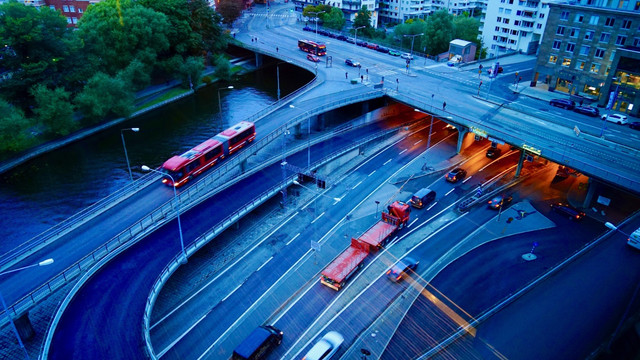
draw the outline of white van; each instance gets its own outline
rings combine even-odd
[[[632,233],[628,239],[628,240],[627,244],[637,249],[640,249],[640,228],[639,228]]]

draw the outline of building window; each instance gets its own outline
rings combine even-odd
[[[593,73],[599,73],[600,68],[600,64],[596,63],[592,63],[589,71]]]
[[[562,66],[565,67],[569,67],[571,62],[571,58],[563,58],[562,62]]]
[[[67,17],[66,19],[68,24],[71,24],[71,19]]]
[[[569,34],[570,37],[578,37],[579,33],[579,28],[571,28]]]
[[[520,24],[520,20],[515,20],[514,23],[515,26],[519,26]]]
[[[599,16],[592,15],[590,18],[589,23],[591,25],[598,25],[599,20]]]
[[[537,25],[537,29],[541,29],[542,28],[542,24],[538,23]]]
[[[561,41],[557,40],[554,40],[552,45],[552,49],[555,50],[559,50],[561,45]]]
[[[496,32],[500,30],[500,27],[498,26],[496,26],[495,29]]]
[[[501,22],[502,21],[502,17],[497,17],[497,22]]]
[[[575,68],[578,70],[584,70],[585,65],[585,61],[578,61]]]
[[[54,5],[49,5],[50,9],[55,11],[56,10]]]
[[[594,57],[596,58],[600,58],[600,59],[604,58],[605,53],[605,49],[599,48],[598,47],[595,51]]]
[[[517,35],[518,33],[518,31],[516,30],[511,30],[511,35]]]
[[[612,27],[613,27],[613,26],[615,22],[615,18],[609,17],[607,17],[605,22],[605,26]]]
[[[545,15],[544,13],[540,13],[539,16],[540,19],[542,19],[546,16]]]
[[[568,20],[569,16],[569,12],[567,11],[562,11],[561,14],[560,19],[563,20]]]
[[[584,39],[587,40],[592,40],[594,36],[594,33],[596,33],[592,30],[588,30],[585,32],[585,36]]]
[[[625,19],[622,24],[621,28],[624,29],[630,29],[631,25],[631,20]]]
[[[78,10],[78,13],[82,14],[83,13],[83,9],[81,8],[76,9]]]
[[[603,33],[605,32],[601,33],[599,41],[604,43],[608,43],[610,40],[610,33]]]
[[[609,75],[611,68],[610,64],[609,66],[607,66],[606,70],[604,75],[607,76]]]
[[[564,35],[565,29],[565,27],[563,26],[558,26],[556,33],[558,35]]]
[[[613,51],[612,50],[609,60],[612,61],[613,61],[615,57],[615,53],[617,52]]]
[[[508,24],[509,24],[510,20],[511,19],[506,18],[504,20],[503,18],[503,23]]]
[[[549,63],[551,63],[555,64],[557,61],[557,55],[550,55],[549,59]]]
[[[75,6],[71,5],[69,7],[69,11],[71,12],[75,12]]]
[[[640,47],[640,38],[634,38],[633,45],[635,47]]]
[[[516,40],[512,39],[510,39],[509,42],[511,44],[516,44]]]
[[[527,32],[523,31],[520,31],[520,36],[524,38],[527,37]]]
[[[573,52],[575,49],[575,43],[567,43],[566,50],[568,52]]]
[[[500,7],[499,9],[499,13],[504,13],[504,8]]]
[[[512,12],[512,10],[510,9],[505,9],[505,14],[511,14]]]
[[[627,37],[627,36],[622,35],[618,35],[616,39],[615,45],[623,46],[626,41]]]
[[[588,56],[590,52],[590,46],[586,46],[585,45],[581,46],[579,54],[584,56]]]
[[[584,19],[584,15],[582,14],[576,14],[574,21],[574,22],[581,23],[582,23]]]
[[[69,12],[69,7],[67,5],[63,5],[62,8],[63,12]]]
[[[77,24],[77,18],[76,17],[72,17],[72,22],[73,24]]]

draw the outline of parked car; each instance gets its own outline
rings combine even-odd
[[[376,44],[369,43],[367,46],[367,48],[371,49],[376,50],[378,49],[378,45]]]
[[[488,208],[493,209],[497,210],[504,206],[508,205],[513,199],[514,198],[510,195],[499,195],[495,197],[488,201]]]
[[[328,32],[327,35],[328,37],[333,38],[337,38],[337,35],[333,33]]]
[[[408,60],[413,60],[413,58],[412,54],[408,53],[403,53],[399,56],[402,58]]]
[[[559,202],[557,203],[551,204],[551,208],[558,213],[566,216],[570,219],[576,221],[582,219],[587,215],[585,213],[575,208],[568,204]]]
[[[355,39],[350,37],[349,36],[346,40],[346,42],[353,44],[355,44]]]
[[[501,154],[502,150],[499,148],[495,147],[491,147],[487,150],[486,155],[486,157],[489,158],[493,159],[498,158]]]
[[[575,102],[571,100],[565,99],[553,99],[549,101],[550,105],[570,110],[575,108]]]
[[[620,114],[606,114],[601,116],[602,119],[607,121],[616,123],[621,125],[626,124],[628,123],[627,118],[627,116]]]
[[[319,62],[320,60],[320,58],[319,57],[312,54],[308,54],[307,57],[307,59],[313,62]]]
[[[589,106],[577,106],[572,110],[575,111],[575,112],[590,116],[595,117],[599,116],[599,111],[600,110],[595,107]]]
[[[420,262],[410,257],[406,257],[399,261],[386,272],[387,276],[391,281],[398,282],[404,278],[409,276],[410,272],[414,272]]]
[[[368,44],[367,42],[360,40],[362,41],[357,41],[356,45],[357,43],[357,45],[362,47],[366,47]]]
[[[395,50],[389,50],[388,54],[394,56],[399,56],[402,54],[399,51]]]
[[[314,31],[313,28],[309,27],[310,26],[305,26],[303,29],[303,31]]]
[[[458,55],[455,55],[447,62],[447,66],[453,67],[454,66],[462,62],[462,56]]]
[[[379,52],[384,53],[388,53],[390,50],[387,48],[380,46],[376,49]]]
[[[343,336],[339,333],[335,331],[330,331],[321,338],[307,353],[303,358],[303,360],[328,360],[336,353],[340,346],[344,341]]]
[[[628,123],[629,128],[633,129],[640,130],[640,122],[632,122]]]
[[[342,41],[346,41],[349,39],[345,36],[343,35],[339,35],[335,38]]]
[[[466,170],[465,170],[461,168],[456,168],[451,171],[445,175],[445,179],[449,182],[455,183],[463,179],[467,175]]]
[[[345,61],[345,64],[353,67],[357,67],[360,66],[360,63],[351,59],[347,58]]]

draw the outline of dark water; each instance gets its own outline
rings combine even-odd
[[[0,254],[33,237],[84,208],[107,196],[130,181],[120,134],[120,129],[138,127],[140,131],[136,133],[125,131],[124,136],[134,179],[142,175],[140,168],[143,164],[153,167],[159,166],[173,154],[182,153],[231,125],[244,119],[261,110],[276,100],[276,69],[272,67],[241,76],[229,84],[213,85],[199,90],[196,94],[139,117],[120,124],[113,128],[40,157],[0,176]],[[295,90],[311,79],[310,74],[292,67],[286,69],[287,77],[280,79],[282,97]],[[222,112],[218,112],[218,86],[224,89],[220,91]],[[226,89],[227,85],[233,85],[234,89]],[[282,76],[284,65],[280,69]]]

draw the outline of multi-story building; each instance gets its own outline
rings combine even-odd
[[[55,10],[59,10],[62,14],[62,15],[66,17],[69,27],[75,27],[78,21],[86,10],[89,5],[95,3],[102,1],[100,0],[46,0],[46,5]]]
[[[488,49],[488,53],[493,54],[502,51],[512,50],[530,54],[536,53],[539,44],[543,34],[549,10],[549,3],[557,0],[493,0],[488,2],[481,21],[481,35],[484,47]]]
[[[626,2],[621,2],[611,6],[621,5],[623,10],[615,8],[598,6],[608,6],[604,1],[600,2],[585,0],[583,4],[552,4],[550,10],[546,28],[534,71],[533,83],[542,82],[549,85],[549,90],[586,96],[598,100],[598,105],[637,116],[640,103],[640,11],[636,2],[634,10],[629,11]]]

